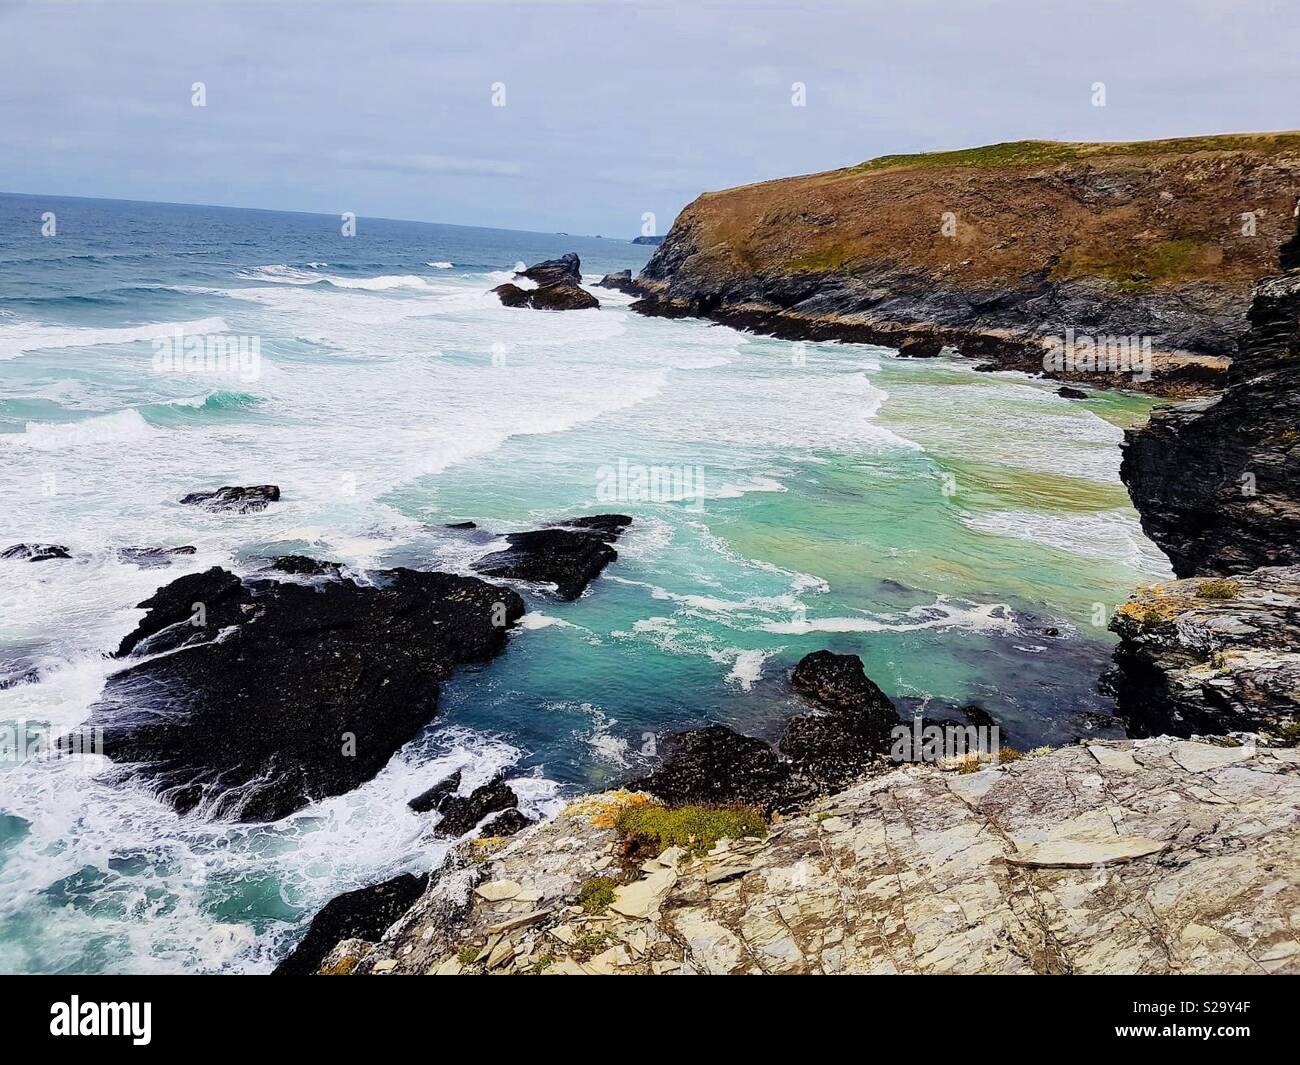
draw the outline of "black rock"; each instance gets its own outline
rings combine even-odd
[[[1067,399],[1082,400],[1089,398],[1089,394],[1081,389],[1068,386],[1062,386],[1057,391],[1057,395]]]
[[[1300,564],[1300,539],[1296,514],[1300,513],[1300,353],[1300,270],[1259,281],[1249,313],[1249,329],[1241,338],[1229,371],[1227,391],[1217,398],[1155,409],[1145,427],[1127,430],[1120,473],[1140,515],[1144,530],[1169,556],[1176,576],[1243,574],[1258,567]]]
[[[790,720],[778,745],[778,750],[789,759],[796,769],[824,790],[838,790],[859,776],[890,749],[892,728],[901,723],[894,715],[887,718],[875,713],[852,714],[843,712],[802,715]]]
[[[900,341],[897,348],[899,356],[915,358],[930,358],[938,356],[942,352],[943,344],[939,338],[928,335],[912,335]]]
[[[517,809],[508,809],[486,823],[482,831],[482,837],[506,837],[514,834],[534,823]]]
[[[534,282],[540,287],[559,285],[578,285],[581,281],[581,266],[579,256],[575,253],[569,252],[556,259],[542,261],[516,273],[516,277],[524,277]]]
[[[183,504],[198,505],[207,509],[245,513],[263,510],[270,503],[280,500],[280,488],[275,485],[256,485],[254,486],[225,486],[213,491],[190,492],[179,501]]]
[[[117,557],[122,561],[136,565],[141,568],[157,568],[170,565],[175,557],[195,555],[196,547],[187,545],[173,548],[155,547],[126,547],[117,550]]]
[[[446,528],[456,530],[472,530],[478,527],[474,521],[462,521],[464,522],[448,523],[443,526]]]
[[[29,543],[19,543],[11,546],[0,552],[0,559],[19,560],[34,562],[57,559],[69,559],[71,556],[68,548],[62,545]]]
[[[978,727],[991,728],[996,727],[996,721],[987,711],[975,704],[969,704],[961,708],[961,712],[969,723]]]
[[[340,941],[351,938],[373,941],[378,940],[386,929],[415,904],[424,893],[429,879],[427,875],[417,876],[407,873],[383,882],[344,893],[331,900],[313,918],[303,939],[273,970],[274,975],[315,975],[325,958]]]
[[[104,754],[114,761],[117,779],[144,781],[182,814],[202,804],[209,816],[248,821],[276,820],[316,800],[352,790],[375,775],[437,712],[438,685],[461,663],[488,661],[505,646],[507,627],[524,614],[524,602],[513,592],[470,577],[397,569],[377,574],[381,584],[363,586],[346,579],[311,585],[269,580],[245,581],[219,568],[178,578],[140,605],[149,611],[119,649],[119,655],[175,649],[113,674],[83,728],[102,728]]]
[[[791,677],[791,688],[816,704],[834,711],[852,711],[875,710],[887,713],[892,718],[896,717],[893,702],[866,676],[860,656],[835,654],[826,649],[807,654],[796,666]]]
[[[512,283],[507,283],[496,287],[492,291],[497,295],[504,306],[512,308],[525,308],[531,305],[531,291],[522,288]]]
[[[694,804],[742,803],[761,807],[766,810],[784,808],[801,797],[801,789],[792,778],[791,768],[770,745],[721,725],[710,725],[675,734],[667,739],[665,761],[650,774],[630,784],[631,788],[647,791],[671,805]]]
[[[436,783],[425,791],[408,801],[408,805],[414,812],[427,812],[436,808],[441,800],[459,789],[462,776],[461,770],[457,770],[449,776]]]
[[[436,828],[440,835],[459,837],[474,829],[483,818],[490,814],[517,807],[518,801],[517,795],[505,782],[504,774],[499,774],[491,780],[475,789],[467,796],[447,794],[438,802],[436,810],[443,815]]]
[[[605,275],[600,281],[596,283],[596,287],[602,287],[633,295],[640,294],[630,269],[626,269],[619,272]]]
[[[489,576],[556,585],[557,596],[565,600],[575,600],[607,564],[619,557],[608,541],[616,540],[631,518],[624,515],[599,515],[567,521],[563,526],[506,535],[510,545],[508,549],[486,555],[472,564],[475,570]]]
[[[299,555],[286,555],[275,558],[270,564],[269,568],[279,572],[294,575],[317,576],[337,576],[341,573],[342,565],[336,562],[315,560],[307,556]]]

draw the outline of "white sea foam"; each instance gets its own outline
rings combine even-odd
[[[137,410],[130,409],[115,413],[71,422],[27,422],[23,434],[0,434],[0,445],[24,446],[37,450],[46,451],[68,448],[105,447],[145,444],[164,435],[161,431],[150,425]]]
[[[218,316],[187,321],[164,322],[122,327],[76,327],[24,321],[0,324],[0,359],[11,359],[26,353],[45,350],[131,343],[171,337],[178,331],[191,335],[228,332],[226,321]]]

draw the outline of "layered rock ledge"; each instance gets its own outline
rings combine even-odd
[[[454,850],[418,901],[377,939],[351,938],[335,946],[318,968],[327,973],[405,974],[990,973],[1300,973],[1294,918],[1300,899],[1300,750],[1165,739],[1076,745],[974,773],[947,773],[921,765],[886,771],[773,824],[767,835],[718,842],[704,855],[674,847],[631,860],[614,824],[620,809],[646,799],[629,792],[576,800],[562,815],[506,841],[471,841]]]

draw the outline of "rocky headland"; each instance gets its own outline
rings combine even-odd
[[[920,340],[931,353],[943,347],[987,361],[991,368],[1044,372],[1044,357],[1056,357],[1051,376],[1179,396],[1221,388],[1245,321],[1254,281],[1274,268],[1278,246],[1291,235],[1300,175],[1300,133],[1280,133],[1110,144],[1025,141],[960,151],[880,158],[832,172],[772,181],[702,195],[684,209],[637,280],[643,313],[698,316],[787,339],[859,341],[898,347]],[[1150,376],[1131,373],[1120,337],[1150,342]]]

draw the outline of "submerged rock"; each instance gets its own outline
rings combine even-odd
[[[183,504],[201,506],[205,509],[241,513],[257,512],[266,508],[269,504],[280,500],[280,488],[275,485],[257,485],[253,486],[225,486],[212,491],[193,492],[186,495],[179,501]]]
[[[379,584],[362,586],[346,578],[315,585],[269,580],[247,580],[217,567],[172,581],[139,606],[149,611],[118,649],[119,657],[169,651],[113,674],[83,728],[102,728],[104,753],[114,762],[118,780],[144,782],[182,814],[202,805],[207,816],[245,821],[276,820],[316,800],[350,791],[375,775],[437,712],[438,685],[460,664],[490,660],[505,644],[507,628],[525,612],[517,594],[471,577],[397,569],[376,574]]]
[[[1075,400],[1081,400],[1088,399],[1089,395],[1086,391],[1076,388],[1068,386],[1062,386],[1057,391],[1057,395],[1063,398]]]
[[[157,568],[170,565],[176,557],[195,555],[196,547],[187,545],[172,548],[158,547],[126,547],[117,550],[117,556],[121,561],[139,566],[141,568]]]
[[[473,563],[475,570],[488,576],[556,585],[556,594],[567,601],[577,599],[590,582],[611,562],[617,558],[617,553],[609,544],[617,539],[632,519],[625,515],[599,515],[573,519],[555,527],[506,535],[511,547],[488,555]]]
[[[429,880],[427,875],[416,876],[408,873],[337,896],[324,906],[313,918],[305,935],[293,950],[274,968],[273,975],[311,975],[317,973],[323,960],[339,941],[347,939],[376,940],[423,895]]]
[[[0,551],[0,559],[35,562],[58,559],[68,559],[72,557],[67,546],[53,544],[19,543]]]

